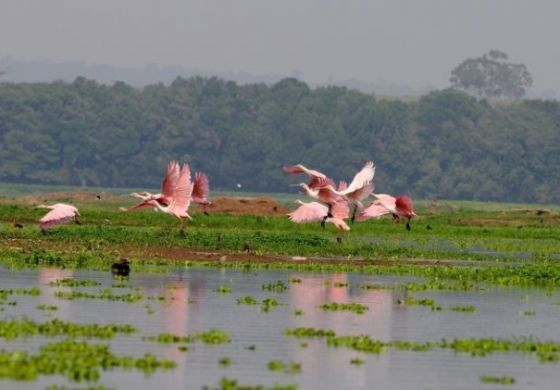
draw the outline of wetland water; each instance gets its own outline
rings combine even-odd
[[[185,389],[218,388],[221,377],[237,380],[244,385],[296,384],[301,389],[390,389],[557,388],[560,377],[559,363],[541,363],[534,354],[495,352],[482,358],[438,348],[425,352],[390,349],[377,354],[359,352],[345,348],[328,346],[324,338],[298,338],[285,335],[285,328],[308,327],[333,330],[338,335],[366,335],[381,341],[401,340],[422,342],[458,338],[513,338],[533,336],[542,341],[560,341],[560,293],[536,289],[490,288],[480,291],[429,291],[409,293],[402,289],[362,289],[359,285],[370,284],[393,286],[412,279],[354,274],[303,273],[275,271],[248,271],[196,268],[170,268],[168,273],[131,274],[127,282],[115,282],[110,273],[79,270],[44,269],[15,271],[0,268],[1,289],[40,287],[40,296],[10,295],[6,301],[16,301],[15,305],[2,304],[1,320],[28,318],[41,323],[56,318],[77,323],[108,323],[129,324],[140,329],[136,333],[116,336],[109,340],[91,340],[92,343],[110,343],[112,353],[140,356],[146,352],[175,361],[178,367],[146,376],[140,371],[117,369],[101,372],[99,384],[120,389]],[[180,335],[195,334],[213,328],[230,333],[231,342],[217,345],[198,343],[188,344],[188,351],[178,350],[179,344],[162,344],[142,339],[165,332]],[[63,299],[53,296],[56,291],[80,291],[96,293],[108,288],[115,294],[135,292],[144,298],[132,303],[93,299]],[[0,380],[0,389],[36,389],[53,384],[87,388],[86,382],[69,382],[64,376],[40,376],[34,382]],[[0,339],[0,349],[35,351],[41,345],[62,339],[37,335],[28,338]],[[362,314],[347,311],[325,311],[317,306],[330,302],[355,302],[367,305],[369,309]],[[54,287],[48,283],[67,277],[101,283],[92,287]],[[250,295],[259,302],[274,297],[280,304],[263,313],[261,305],[237,305],[237,299]],[[301,372],[272,372],[266,365],[273,360],[301,363]],[[417,298],[434,298],[441,310],[434,311],[428,306],[402,304],[409,294]],[[489,384],[481,382],[480,376],[514,377],[514,385]],[[261,287],[281,280],[289,288],[283,292],[269,291]],[[474,313],[453,311],[449,308],[471,305],[477,309]],[[57,310],[50,312],[36,309],[38,305],[55,305]],[[217,361],[226,357],[231,359],[230,366],[220,365]],[[220,286],[229,286],[231,293],[219,293]],[[111,288],[116,283],[136,288]],[[355,357],[363,360],[363,364],[350,364]],[[304,314],[294,315],[296,309]]]

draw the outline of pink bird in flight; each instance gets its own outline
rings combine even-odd
[[[413,209],[412,200],[409,196],[405,195],[394,197],[387,194],[373,194],[376,199],[366,208],[359,213],[356,218],[357,221],[364,221],[373,218],[378,218],[383,215],[391,213],[393,218],[397,220],[404,218],[407,220],[406,225],[407,230],[410,230],[410,221],[416,214]]]
[[[50,210],[47,214],[40,219],[39,227],[43,233],[46,233],[46,230],[52,227],[66,223],[72,220],[77,224],[81,224],[77,218],[80,215],[78,209],[74,206],[62,203],[58,203],[53,205],[38,205],[37,208],[45,208]]]

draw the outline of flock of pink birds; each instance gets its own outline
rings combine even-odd
[[[295,223],[320,222],[323,227],[325,223],[331,223],[338,228],[340,232],[349,231],[350,227],[345,220],[349,218],[353,221],[363,221],[373,218],[378,218],[386,214],[390,214],[397,220],[406,219],[406,227],[410,231],[410,220],[416,215],[413,209],[411,197],[404,195],[394,197],[387,194],[374,194],[374,183],[375,167],[372,161],[367,161],[360,171],[356,173],[349,185],[344,181],[340,181],[337,186],[334,181],[321,172],[307,168],[300,164],[283,168],[285,173],[294,174],[306,174],[309,178],[308,183],[298,183],[304,193],[315,200],[311,202],[296,201],[300,206],[294,211],[288,214],[290,219]],[[370,196],[374,198],[368,206],[363,205]]]
[[[309,178],[309,182],[297,184],[304,193],[315,200],[311,202],[296,201],[300,206],[294,211],[288,214],[290,220],[297,223],[318,222],[324,227],[325,223],[331,223],[342,232],[351,230],[345,219],[361,221],[391,213],[396,220],[406,219],[406,227],[410,230],[409,220],[415,216],[410,197],[405,195],[394,197],[390,195],[374,193],[375,165],[369,160],[350,182],[340,181],[337,186],[334,181],[321,172],[307,168],[300,164],[283,168],[284,172],[291,174],[306,174]],[[139,203],[129,208],[119,208],[123,211],[131,211],[149,208],[174,216],[180,220],[180,235],[184,236],[185,219],[193,220],[188,212],[191,202],[200,205],[205,215],[207,206],[211,204],[209,200],[209,181],[205,173],[197,172],[192,180],[190,167],[186,162],[181,166],[172,160],[168,165],[161,186],[161,193],[155,194],[146,191],[139,193],[135,192],[129,195],[140,199]],[[42,205],[36,207],[51,209],[41,220],[39,226],[44,233],[48,228],[74,220],[78,224],[79,210],[71,205],[58,203],[50,206]],[[370,196],[374,198],[368,206],[363,205]]]

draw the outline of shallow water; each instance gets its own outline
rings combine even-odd
[[[383,341],[398,340],[431,341],[455,337],[464,338],[534,336],[542,340],[560,341],[560,293],[534,289],[492,288],[482,291],[456,292],[415,292],[415,298],[430,297],[443,307],[443,311],[432,311],[429,307],[400,305],[396,302],[407,294],[401,290],[362,290],[357,287],[364,283],[387,284],[403,283],[407,279],[353,274],[320,274],[271,271],[248,272],[229,270],[187,268],[170,270],[167,274],[132,274],[128,284],[139,288],[144,296],[166,296],[166,301],[146,300],[130,303],[83,299],[70,301],[53,297],[54,292],[65,288],[47,286],[48,282],[68,276],[101,282],[101,286],[76,288],[82,291],[94,292],[112,286],[114,282],[110,273],[48,269],[16,271],[0,269],[1,289],[39,286],[43,293],[37,297],[13,295],[8,299],[19,303],[15,306],[5,306],[0,315],[1,319],[26,317],[42,321],[55,317],[67,321],[130,324],[141,329],[140,333],[92,342],[109,343],[116,354],[141,355],[148,352],[177,361],[178,367],[169,371],[159,371],[148,377],[139,372],[118,370],[101,373],[100,383],[122,389],[199,389],[205,385],[215,388],[223,375],[247,385],[298,384],[300,389],[442,389],[505,388],[499,385],[482,384],[478,378],[482,375],[515,377],[516,384],[507,388],[556,388],[560,375],[559,364],[540,363],[534,355],[496,353],[483,358],[439,350],[420,352],[391,350],[378,355],[361,353],[341,348],[328,347],[323,339],[301,340],[283,335],[285,328],[301,327],[330,328],[340,335],[366,335]],[[141,337],[166,332],[184,335],[210,329],[219,328],[230,333],[232,342],[220,345],[191,344],[187,352],[178,351],[177,344],[166,345],[143,341]],[[69,385],[65,377],[42,377],[34,382],[0,381],[0,388],[19,389],[43,388],[49,384]],[[370,308],[362,315],[349,312],[327,312],[317,308],[321,303],[334,302],[361,302]],[[268,313],[262,313],[259,306],[236,305],[237,298],[248,294],[259,300],[272,297],[285,304],[274,308]],[[33,349],[54,339],[36,337],[11,341],[0,340],[0,349]],[[302,363],[302,372],[297,374],[276,373],[268,370],[267,362],[277,359]],[[282,293],[263,291],[262,284],[278,281],[284,281],[290,288]],[[446,309],[459,305],[475,305],[476,313],[454,312]],[[59,309],[52,314],[36,310],[38,304],[56,305]],[[229,285],[233,292],[221,295],[214,290],[221,285]],[[217,361],[223,357],[232,358],[231,367],[221,367]],[[352,365],[349,361],[357,356],[365,361],[361,366]],[[334,287],[334,282],[350,283],[350,287]],[[127,293],[129,289],[115,288],[114,294]],[[303,309],[304,315],[294,316],[293,309]],[[287,283],[293,277],[301,278],[302,283]],[[156,311],[151,315],[145,308],[146,304]],[[308,348],[301,348],[300,341],[308,341]],[[535,315],[524,315],[524,311],[534,311]],[[254,352],[246,348],[252,345],[256,346]],[[86,386],[82,383],[71,386]]]

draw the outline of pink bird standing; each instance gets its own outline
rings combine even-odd
[[[377,218],[386,214],[392,214],[394,219],[406,218],[407,221],[406,226],[407,230],[410,230],[410,221],[416,214],[413,209],[412,200],[409,196],[405,195],[394,197],[387,194],[373,194],[376,199],[366,208],[360,212],[355,220],[362,221],[373,218]]]
[[[43,233],[46,233],[46,230],[54,226],[60,225],[68,222],[73,219],[76,224],[81,224],[77,218],[80,214],[77,208],[71,205],[59,203],[52,205],[38,205],[37,208],[46,208],[51,210],[47,214],[40,219],[39,227]]]

